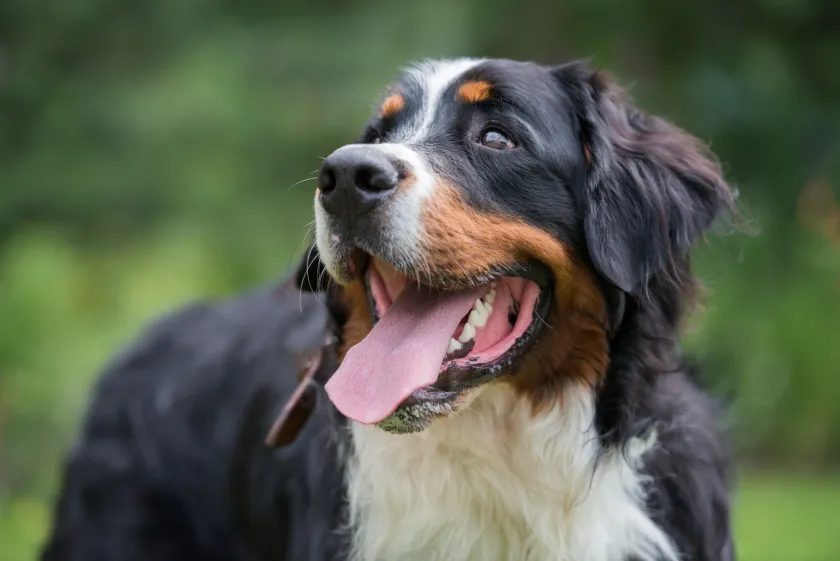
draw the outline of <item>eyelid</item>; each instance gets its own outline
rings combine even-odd
[[[482,127],[482,131],[486,131],[491,129],[495,129],[501,132],[507,136],[511,136],[510,132],[509,127],[505,124],[497,120],[493,119],[486,121]]]

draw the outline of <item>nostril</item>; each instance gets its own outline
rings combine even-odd
[[[361,167],[355,172],[354,183],[357,188],[367,191],[372,191],[377,190],[372,184],[372,178],[373,174],[370,168],[366,167]]]
[[[356,187],[361,190],[371,192],[381,192],[390,190],[396,186],[398,179],[398,175],[395,169],[376,166],[362,166],[355,173],[354,180]]]
[[[329,167],[322,169],[322,170],[319,176],[318,184],[320,189],[323,193],[328,193],[334,190],[337,184],[335,172],[332,168]]]

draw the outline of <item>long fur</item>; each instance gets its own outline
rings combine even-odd
[[[675,561],[679,557],[671,540],[648,516],[645,500],[649,479],[642,471],[644,455],[656,444],[656,431],[630,440],[621,448],[602,448],[593,424],[594,404],[591,392],[585,387],[570,388],[561,404],[534,416],[529,403],[502,386],[488,388],[456,422],[434,425],[422,433],[407,436],[387,434],[375,428],[355,425],[352,430],[354,449],[349,471],[349,494],[356,560],[376,559],[500,561],[510,559],[533,561],[552,559],[575,561],[620,560],[632,555],[641,560]]]
[[[734,196],[705,148],[674,126],[638,111],[610,80],[578,63],[551,68],[505,61],[426,63],[409,72],[403,112],[418,111],[394,137],[376,120],[362,138],[397,144],[405,131],[422,148],[429,198],[432,174],[443,174],[462,201],[478,218],[503,209],[506,223],[539,232],[587,273],[573,278],[588,285],[568,288],[563,298],[596,293],[586,325],[603,336],[604,346],[563,346],[563,338],[574,334],[547,331],[547,350],[527,389],[500,380],[473,392],[463,410],[417,434],[397,435],[349,422],[333,407],[319,383],[311,387],[312,413],[291,446],[273,451],[262,440],[296,383],[302,358],[318,348],[323,356],[316,380],[330,378],[359,313],[324,272],[339,279],[348,274],[339,242],[359,233],[318,230],[318,246],[307,251],[294,275],[282,284],[218,303],[194,305],[157,322],[109,364],[94,391],[79,437],[68,455],[52,530],[41,557],[43,561],[225,560],[366,561],[416,560],[493,561],[733,561],[735,553],[729,518],[730,457],[716,405],[699,386],[696,370],[681,354],[677,337],[698,289],[687,252],[696,239],[733,205]],[[450,95],[463,75],[490,83],[492,95],[505,94],[501,111],[515,111],[534,147],[499,160],[485,152],[460,150],[452,120],[473,115]],[[391,236],[382,246],[409,262],[417,248],[398,247],[402,238],[423,241],[423,267],[434,267],[435,240],[417,222],[409,237]],[[599,366],[587,377],[569,375],[571,358]],[[453,246],[468,250],[469,227]],[[387,148],[395,158],[421,148]],[[418,216],[426,209],[419,198],[409,210]],[[364,234],[373,248],[374,223]],[[401,116],[388,114],[391,127]],[[441,113],[432,105],[449,104]]]

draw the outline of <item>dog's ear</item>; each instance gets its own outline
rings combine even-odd
[[[304,292],[322,292],[326,290],[329,278],[316,245],[313,242],[304,253],[299,262],[293,271],[292,280],[297,288]]]
[[[660,118],[646,114],[632,105],[623,92],[607,77],[579,62],[551,69],[554,75],[571,99],[579,122],[584,154],[588,168],[582,190],[578,195],[582,207],[586,240],[593,264],[601,274],[617,287],[628,293],[643,292],[652,275],[665,271],[684,255],[698,236],[726,209],[732,208],[735,197],[723,179],[720,168],[706,148],[695,138]]]

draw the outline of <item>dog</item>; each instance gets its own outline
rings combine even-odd
[[[680,331],[700,292],[690,264],[690,249],[713,225],[735,214],[736,197],[706,146],[676,126],[637,109],[612,79],[581,61],[552,66],[494,58],[426,61],[405,70],[385,92],[358,142],[340,148],[324,160],[317,179],[315,241],[285,280],[220,303],[194,304],[158,321],[110,363],[95,389],[80,436],[68,456],[44,561],[146,560],[312,560],[731,561],[736,557],[730,522],[732,461],[719,406],[701,387],[697,368],[679,350]]]

